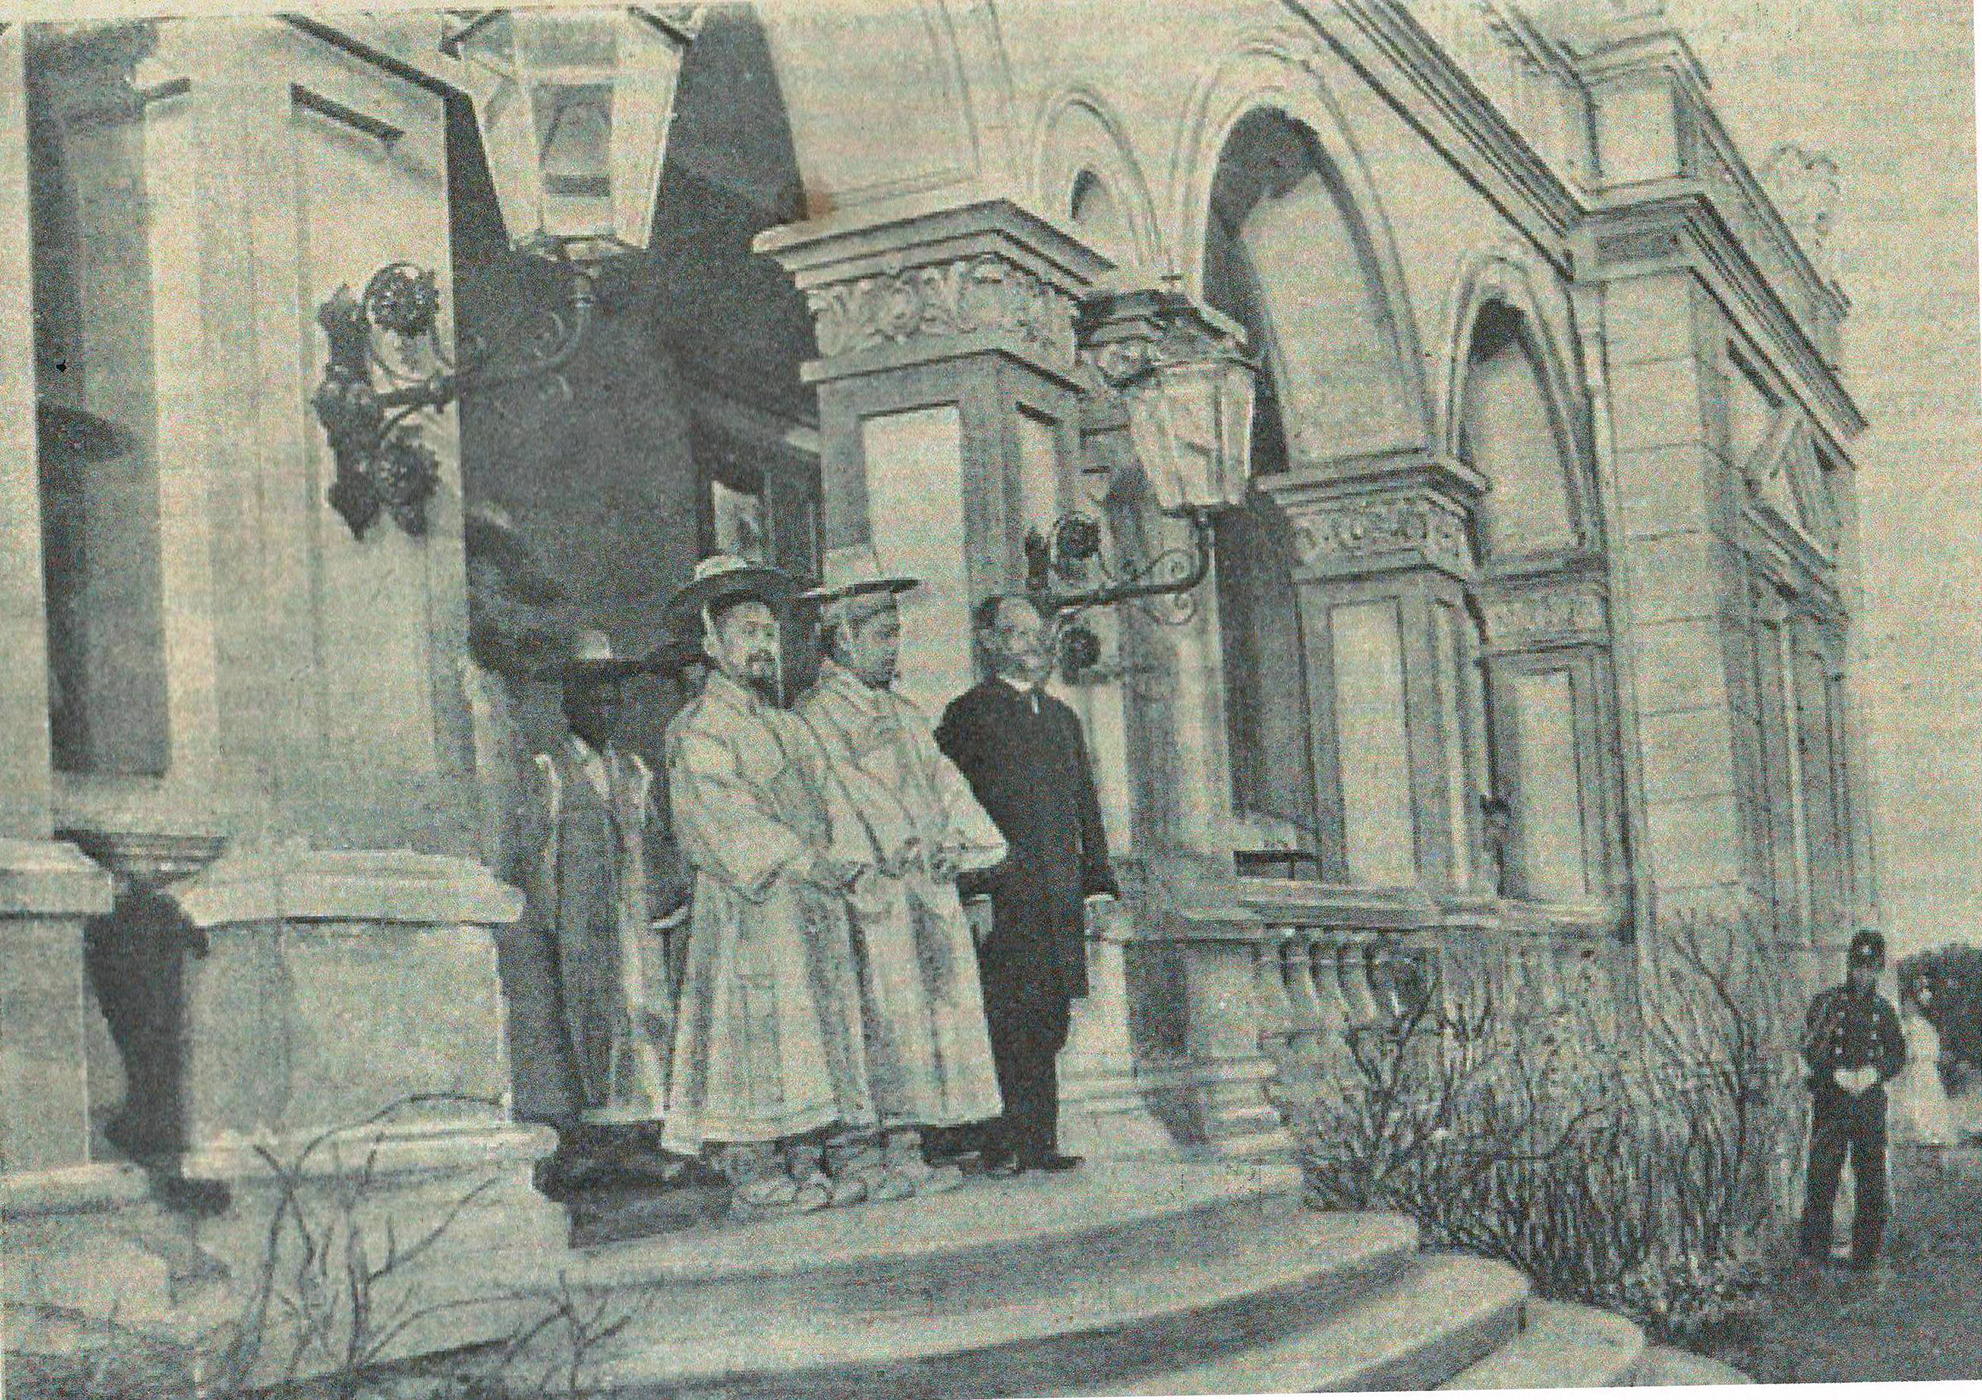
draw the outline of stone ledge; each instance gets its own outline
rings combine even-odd
[[[514,923],[523,913],[523,895],[495,879],[481,863],[465,858],[396,851],[334,851],[292,850],[263,853],[229,853],[192,878],[166,890],[184,917],[195,927],[286,921],[349,921],[446,925],[469,924],[496,926]]]
[[[105,914],[112,909],[114,895],[112,877],[69,842],[0,837],[0,918],[55,918]]]
[[[550,1155],[557,1143],[553,1129],[534,1124],[473,1122],[453,1125],[394,1130],[354,1128],[329,1136],[297,1174],[301,1180],[332,1178],[348,1173],[356,1163],[367,1163],[372,1174],[384,1178],[485,1171],[493,1174],[506,1167],[528,1166]],[[294,1132],[278,1137],[251,1138],[236,1134],[217,1137],[177,1156],[176,1167],[187,1180],[224,1180],[237,1187],[276,1176],[262,1153],[264,1149],[279,1161],[293,1159],[315,1133]]]
[[[143,1169],[131,1163],[108,1162],[39,1171],[0,1174],[0,1214],[10,1221],[101,1212],[135,1204],[149,1195],[150,1181]]]

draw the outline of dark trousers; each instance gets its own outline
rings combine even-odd
[[[1806,1202],[1801,1229],[1801,1246],[1805,1255],[1828,1256],[1831,1247],[1835,1200],[1846,1159],[1850,1158],[1855,1190],[1855,1207],[1852,1225],[1852,1258],[1865,1263],[1878,1257],[1888,1217],[1886,1101],[1883,1089],[1876,1087],[1854,1101],[1828,1092],[1820,1093],[1815,1106],[1809,1147]]]
[[[1036,1162],[1058,1152],[1057,1125],[1058,1101],[1057,1058],[1067,1041],[1070,1018],[1070,999],[1056,987],[1041,987],[1038,976],[1025,976],[1022,969],[1003,968],[987,961],[983,969],[983,985],[990,1042],[1004,1110],[1000,1119],[988,1126],[982,1145],[994,1155],[1013,1155],[1022,1163]]]

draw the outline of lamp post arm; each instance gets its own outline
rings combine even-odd
[[[1176,550],[1164,550],[1148,567],[1131,579],[1073,593],[1054,592],[1049,587],[1035,586],[1029,590],[1036,604],[1048,613],[1077,610],[1163,596],[1179,596],[1192,592],[1208,578],[1213,557],[1214,537],[1214,518],[1209,508],[1189,504],[1170,514],[1188,519],[1192,527],[1191,560],[1184,573],[1172,578],[1154,579],[1149,576],[1165,560],[1175,556]]]
[[[557,343],[551,350],[529,359],[502,365],[467,365],[449,372],[439,373],[376,395],[378,407],[396,420],[405,416],[400,410],[443,407],[463,394],[494,388],[556,373],[571,362],[588,334],[595,316],[596,292],[591,275],[573,266],[567,270],[566,315],[554,317],[558,330]]]

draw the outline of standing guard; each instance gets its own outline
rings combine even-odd
[[[1855,1196],[1849,1264],[1860,1271],[1874,1268],[1882,1244],[1888,1209],[1886,1083],[1901,1074],[1908,1057],[1894,1007],[1875,988],[1885,960],[1884,938],[1868,928],[1855,935],[1848,950],[1846,983],[1817,994],[1808,1011],[1802,1049],[1813,1099],[1806,1205],[1801,1224],[1801,1252],[1805,1258],[1826,1262],[1830,1260],[1835,1199],[1847,1154],[1851,1160]]]

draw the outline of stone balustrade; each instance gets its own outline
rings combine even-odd
[[[1184,935],[1195,977],[1216,992],[1224,1016],[1250,1015],[1250,1038],[1257,1048],[1270,1102],[1292,1085],[1344,1069],[1357,1038],[1392,1034],[1423,1014],[1430,1024],[1487,1014],[1502,1034],[1575,1015],[1596,1018],[1599,1038],[1628,1005],[1631,949],[1616,938],[1614,916],[1599,910],[1545,908],[1493,900],[1440,898],[1420,891],[1377,891],[1286,880],[1246,880],[1237,903],[1214,925],[1207,920]]]

